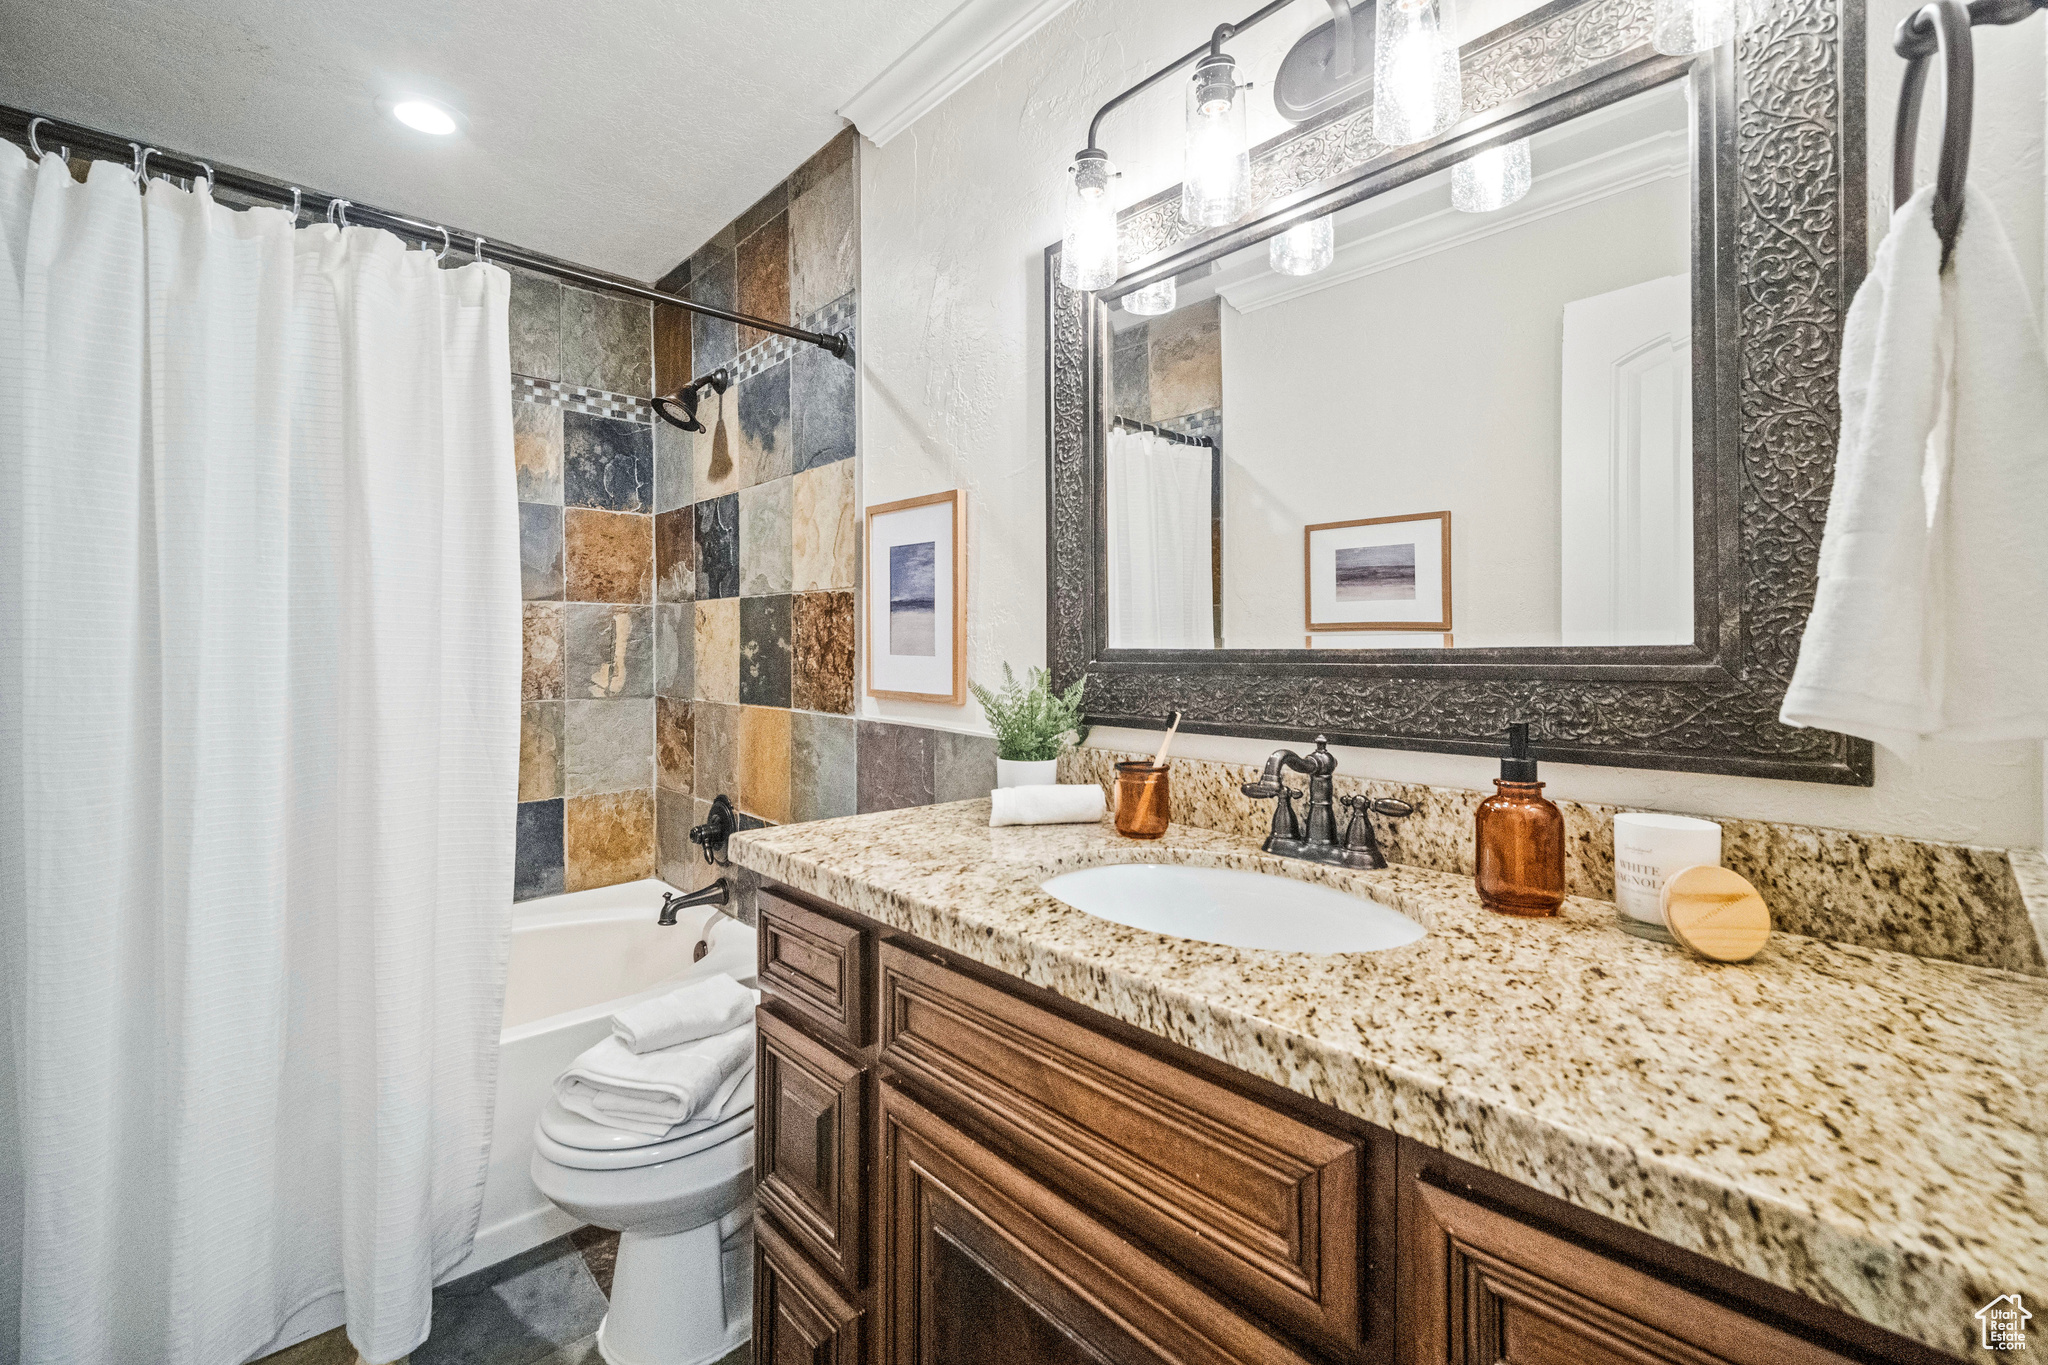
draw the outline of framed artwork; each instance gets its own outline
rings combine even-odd
[[[1305,529],[1305,628],[1308,633],[1355,631],[1448,632],[1452,630],[1452,603],[1449,511],[1309,525]]]
[[[966,597],[965,496],[958,489],[870,507],[866,512],[866,550],[867,692],[870,696],[964,705]]]

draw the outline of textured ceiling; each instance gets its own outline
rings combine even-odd
[[[0,102],[150,141],[413,216],[446,222],[579,262],[648,280],[660,275],[763,194],[844,126],[834,111],[941,20],[959,0],[596,0],[582,5],[513,0],[491,5],[440,0],[187,0],[176,5],[135,0],[0,0]],[[377,101],[410,94],[435,98],[455,110],[467,126],[447,139],[418,135],[379,112]]]

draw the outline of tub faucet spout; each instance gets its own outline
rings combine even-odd
[[[658,920],[660,926],[675,926],[680,909],[707,906],[724,907],[730,903],[728,878],[721,877],[708,885],[692,893],[665,893]]]

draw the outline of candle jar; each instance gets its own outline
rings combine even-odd
[[[1632,935],[1672,943],[1660,899],[1666,882],[1676,873],[1692,866],[1719,864],[1722,850],[1722,827],[1714,821],[1678,815],[1638,812],[1617,813],[1613,822],[1617,924]]]
[[[1171,818],[1170,805],[1169,767],[1140,760],[1117,762],[1115,829],[1122,836],[1137,839],[1157,839],[1165,833]]]

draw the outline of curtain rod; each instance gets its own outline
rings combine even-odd
[[[466,247],[478,256],[548,276],[687,310],[811,344],[844,359],[852,348],[845,334],[823,334],[697,302],[621,276],[590,270],[548,255],[494,241],[476,233],[427,222],[234,167],[213,165],[182,153],[156,148],[147,143],[0,104],[0,125],[24,141],[81,149],[117,158],[131,157],[135,146],[145,147],[151,168],[173,171],[187,180],[204,174],[215,185],[321,213],[340,203],[349,222],[383,227],[428,244],[443,239]]]

